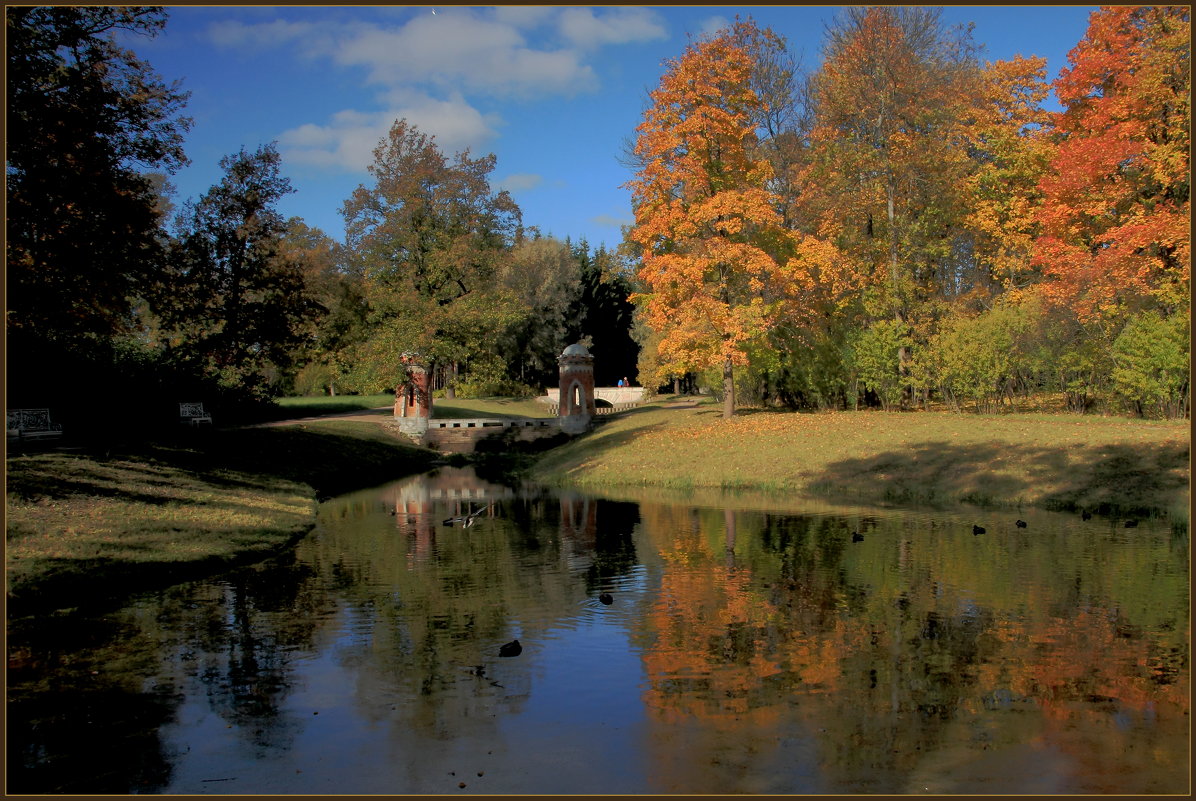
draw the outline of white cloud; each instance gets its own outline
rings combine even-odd
[[[512,25],[481,18],[467,11],[449,9],[442,13],[417,17],[401,27],[359,26],[344,33],[337,43],[332,57],[341,65],[366,67],[371,81],[390,86],[420,83],[458,87],[504,95],[569,94],[597,87],[593,68],[581,63],[579,52],[566,49],[536,49],[528,46],[519,30]]]
[[[227,21],[214,23],[207,28],[207,36],[215,45],[231,48],[241,48],[274,47],[309,37],[318,30],[312,23],[277,21],[249,25],[236,21]]]
[[[726,17],[720,16],[713,16],[703,21],[701,28],[696,37],[702,39],[708,39],[712,38],[723,29],[729,28],[732,23]]]
[[[543,183],[543,176],[538,174],[524,173],[516,173],[507,176],[497,182],[496,187],[501,190],[504,189],[508,191],[515,192],[533,189],[539,186]]]
[[[511,6],[503,5],[494,7],[494,18],[499,22],[512,25],[521,28],[533,28],[543,24],[554,17],[558,10],[550,6]]]
[[[404,118],[424,133],[434,136],[437,146],[448,156],[466,150],[479,151],[497,135],[496,127],[500,122],[497,118],[481,114],[458,96],[443,100],[417,94],[402,96],[396,93],[390,98],[398,102],[384,111],[366,113],[353,110],[346,110],[336,113],[327,125],[306,124],[285,132],[279,138],[281,151],[286,158],[298,163],[352,172],[363,172],[373,161],[373,152],[397,119]]]
[[[572,7],[562,11],[558,24],[562,34],[577,47],[593,49],[606,45],[648,41],[665,37],[667,33],[659,15],[647,9],[639,8],[618,8],[608,9],[599,17],[589,8]]]
[[[601,226],[608,227],[620,228],[625,225],[631,225],[635,220],[631,218],[621,218],[606,214],[602,214],[590,218],[590,222]]]
[[[287,130],[278,137],[285,156],[296,162],[339,170],[362,171],[372,160],[372,150],[400,116],[434,137],[443,153],[452,154],[467,149],[480,152],[496,136],[503,119],[496,113],[484,114],[467,96],[522,99],[573,95],[598,88],[598,76],[589,60],[597,48],[651,40],[666,36],[661,16],[649,9],[624,7],[605,8],[506,6],[483,9],[447,6],[436,11],[371,22],[326,21],[315,23],[279,19],[257,23],[226,21],[208,26],[207,37],[218,46],[245,51],[275,48],[307,58],[326,58],[333,68],[361,68],[376,91],[375,111],[345,109],[322,123],[312,122]],[[511,176],[517,183],[531,176]],[[528,39],[537,28],[534,42]]]
[[[290,161],[298,163],[353,172],[363,171],[372,160],[372,151],[388,130],[393,120],[389,113],[364,114],[356,111],[342,111],[335,114],[328,125],[306,124],[282,133],[279,138],[282,155]]]
[[[419,14],[396,24],[327,22],[321,23],[293,22],[280,19],[264,23],[220,22],[210,25],[206,33],[213,43],[226,48],[257,49],[295,44],[304,55],[329,57],[340,66],[365,68],[370,81],[385,86],[449,87],[508,96],[569,95],[597,88],[597,75],[584,56],[601,47],[661,39],[667,34],[661,16],[650,9],[625,7],[604,8],[597,14],[590,8],[566,7],[501,6],[485,10],[448,6],[433,13]],[[553,22],[565,46],[528,42],[524,32]]]

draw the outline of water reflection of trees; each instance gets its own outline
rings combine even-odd
[[[1077,551],[1089,546],[1052,536],[977,539],[942,521],[761,514],[643,503],[644,533],[663,558],[659,597],[649,607],[639,637],[650,682],[643,696],[655,723],[650,737],[659,792],[893,792],[924,791],[916,782],[944,775],[938,763],[1038,742],[1076,762],[1097,791],[1112,792],[1131,777],[1149,791],[1154,776],[1177,776],[1185,748],[1150,746],[1183,735],[1187,710],[1186,581],[1166,543],[1111,549],[1098,560]],[[987,778],[1018,782],[998,760]],[[865,543],[851,543],[851,530],[865,531]],[[1111,737],[1094,737],[1092,731],[1117,730]]]
[[[353,669],[359,715],[387,730],[396,754],[427,755],[418,742],[493,733],[503,715],[518,712],[532,693],[533,675],[519,662],[498,657],[498,646],[518,636],[529,649],[551,639],[553,630],[574,625],[587,599],[634,568],[637,562],[632,533],[639,516],[637,505],[599,501],[581,496],[523,493],[476,477],[470,470],[444,469],[397,484],[377,496],[362,495],[337,507],[320,535],[302,543],[300,558],[313,562],[321,574],[349,562],[354,578],[337,589],[338,600],[349,615],[363,620],[337,646],[338,659]],[[444,521],[484,509],[468,527]]]
[[[172,718],[178,701],[172,682],[152,683],[147,691],[142,677],[156,674],[155,649],[144,633],[115,621],[81,622],[76,618],[52,616],[34,621],[10,622],[7,682],[6,736],[7,743],[6,792],[17,794],[129,793],[134,787],[153,792],[164,786],[172,772],[157,731],[160,726]]]
[[[1103,538],[1045,529],[972,537],[969,524],[945,514],[786,514],[517,491],[449,469],[324,504],[321,526],[287,558],[167,591],[102,620],[65,617],[19,635],[10,650],[9,790],[32,792],[159,792],[171,782],[170,726],[185,703],[217,714],[252,757],[274,757],[292,748],[307,719],[292,703],[302,658],[330,652],[354,683],[355,715],[386,739],[414,782],[437,756],[427,743],[492,742],[500,749],[502,717],[519,712],[535,690],[534,650],[568,634],[600,590],[619,589],[652,574],[639,606],[618,602],[649,679],[642,696],[651,723],[644,739],[656,792],[852,793],[963,792],[1042,790],[1017,766],[1050,756],[1094,792],[1175,792],[1164,782],[1184,773],[1189,703],[1187,543],[1111,530]],[[524,659],[500,659],[497,647],[518,636],[528,649]],[[443,520],[480,510],[473,526],[445,525]]]
[[[321,599],[310,572],[283,559],[231,572],[218,580],[184,584],[138,599],[128,607],[99,615],[82,613],[39,619],[27,630],[19,630],[9,656],[9,789],[27,792],[138,793],[161,792],[172,776],[174,755],[164,738],[189,696],[226,721],[233,735],[244,738],[257,756],[288,749],[300,723],[282,710],[293,687],[294,659],[312,649],[313,639],[322,626]]]
[[[255,758],[288,750],[302,725],[298,713],[285,711],[286,702],[294,688],[295,661],[313,650],[316,639],[323,626],[321,586],[311,571],[286,558],[229,574],[224,581],[198,585],[186,597],[164,610],[178,636],[173,650],[177,666],[203,696],[207,708],[226,722],[237,736],[245,740]]]

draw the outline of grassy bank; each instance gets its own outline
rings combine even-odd
[[[580,486],[655,486],[678,489],[712,487],[826,494],[858,502],[973,504],[994,507],[1034,506],[1057,509],[1087,509],[1103,514],[1166,515],[1186,521],[1188,517],[1190,429],[1187,421],[1164,422],[1074,415],[1014,415],[982,416],[944,412],[889,413],[874,411],[810,414],[747,410],[728,422],[709,402],[692,408],[670,408],[667,400],[616,416],[591,433],[545,455],[533,468],[530,478],[550,483]]]
[[[439,418],[508,417],[551,417],[549,406],[532,398],[509,398],[489,397],[474,399],[456,399],[436,398],[433,402],[433,415]],[[315,416],[368,411],[393,406],[395,396],[386,394],[364,396],[308,397],[290,397],[278,399],[273,419],[284,420]]]
[[[274,413],[269,416],[273,419],[283,420],[322,415],[329,415],[365,411],[385,406],[392,406],[394,402],[394,395],[381,393],[373,395],[309,396],[282,397],[276,400]]]
[[[524,399],[489,398],[477,399],[436,399],[433,404],[433,416],[439,418],[466,418],[483,417],[506,418],[548,418],[553,416],[548,405],[532,398]]]
[[[49,451],[9,455],[6,466],[6,576],[10,603],[18,607],[67,606],[102,595],[119,595],[134,587],[165,584],[271,554],[305,533],[314,522],[317,496],[377,484],[427,467],[434,454],[411,447],[373,423],[331,420],[277,428],[190,431],[166,441],[127,445],[100,451]]]

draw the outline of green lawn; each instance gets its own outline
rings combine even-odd
[[[555,416],[547,404],[533,399],[483,398],[481,399],[438,399],[433,402],[433,417],[454,419],[484,417],[507,418],[549,418]]]
[[[552,417],[548,405],[531,398],[521,399],[491,397],[478,399],[433,399],[433,417],[457,419],[479,417]],[[277,400],[280,411],[277,419],[294,419],[311,416],[370,410],[394,405],[394,396],[389,394],[380,394],[367,396],[305,397],[288,397]]]
[[[275,401],[279,409],[276,419],[289,419],[330,414],[334,414],[372,409],[385,406],[394,406],[394,395],[382,393],[373,395],[311,396],[279,398]]]
[[[662,401],[612,418],[592,432],[546,454],[532,470],[531,478],[549,483],[582,486],[650,486],[680,488],[713,487],[820,493],[859,501],[950,504],[964,502],[997,507],[1035,506],[1132,514],[1157,513],[1188,520],[1190,427],[1186,421],[1149,421],[1110,417],[1041,414],[985,416],[944,412],[849,412],[803,413],[745,410],[731,420],[722,419],[716,406],[708,401],[694,408],[670,408]]]
[[[10,604],[70,605],[80,598],[134,586],[167,583],[239,562],[263,558],[304,534],[314,522],[316,496],[377,484],[428,468],[435,454],[414,447],[372,422],[330,420],[279,427],[185,432],[168,441],[131,445],[117,452],[47,452],[12,455],[6,460],[6,577]]]

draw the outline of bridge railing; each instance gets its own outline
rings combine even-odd
[[[644,404],[638,402],[631,402],[627,403],[622,403],[609,406],[596,406],[595,411],[595,415],[609,415],[639,407]],[[550,413],[554,415],[559,415],[559,404],[552,403],[548,405]]]
[[[594,392],[595,398],[609,402],[616,405],[625,403],[642,402],[647,398],[647,389],[643,387],[595,387]],[[550,387],[545,389],[545,394],[539,397],[539,401],[555,405],[560,405],[559,388]]]

